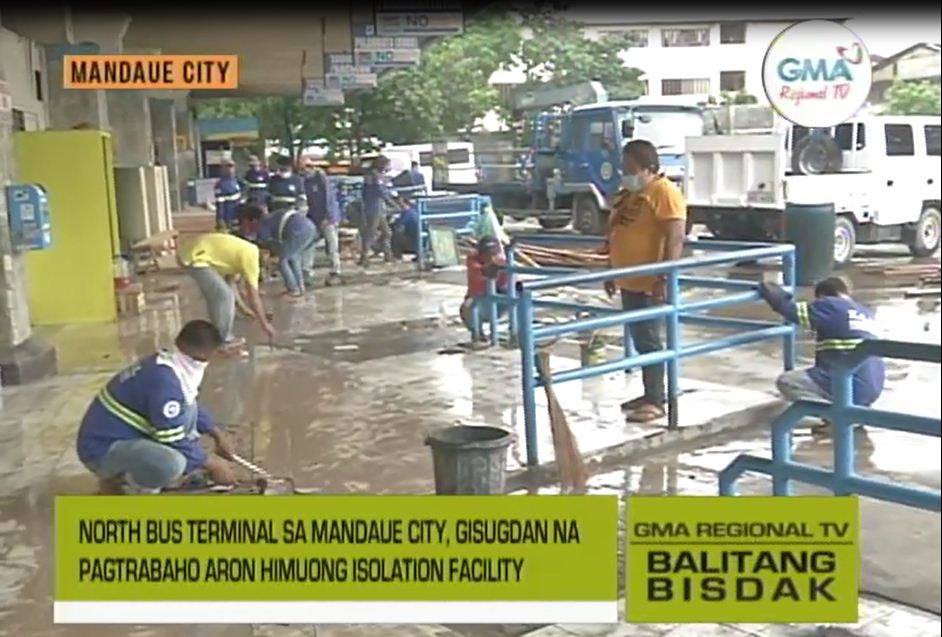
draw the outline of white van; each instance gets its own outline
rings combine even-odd
[[[835,234],[835,265],[848,263],[858,243],[900,242],[908,245],[915,256],[928,256],[938,249],[942,235],[942,219],[940,215],[940,171],[942,167],[942,118],[930,116],[896,116],[866,115],[827,129],[810,129],[790,125],[776,133],[690,137],[686,138],[686,192],[693,222],[705,223],[717,237],[733,239],[776,239],[781,237],[781,213],[787,203],[804,204],[833,203],[838,216]]]
[[[435,187],[443,187],[449,184],[472,184],[477,183],[477,176],[473,144],[469,142],[447,142],[447,158],[448,162],[447,183],[443,184],[436,183]],[[384,147],[382,152],[388,155],[393,153],[399,155],[407,153],[411,160],[419,163],[420,170],[426,178],[426,183],[431,186],[433,182],[433,146],[430,142],[422,144],[398,145]],[[396,174],[395,169],[390,172]]]

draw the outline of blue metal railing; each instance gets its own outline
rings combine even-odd
[[[660,363],[667,366],[668,428],[676,428],[678,424],[677,403],[680,359],[774,338],[781,338],[783,365],[786,370],[793,369],[795,353],[795,326],[777,322],[709,316],[706,311],[757,301],[759,297],[755,281],[680,275],[685,272],[706,267],[730,265],[745,261],[779,260],[781,264],[782,280],[786,290],[793,291],[795,278],[794,246],[784,244],[727,243],[695,240],[686,244],[695,251],[704,250],[709,253],[670,261],[623,268],[581,272],[565,269],[523,268],[515,264],[512,246],[507,253],[508,291],[498,295],[491,280],[483,304],[488,310],[492,344],[497,342],[497,306],[503,305],[511,308],[508,325],[508,340],[518,342],[521,353],[523,405],[528,465],[538,465],[535,392],[544,383],[536,373],[535,356],[538,343],[568,335],[619,326],[623,327],[624,345],[622,358],[552,374],[552,383],[589,378],[613,372]],[[539,293],[566,287],[591,285],[597,287],[606,282],[646,275],[665,275],[667,301],[661,305],[627,311],[607,306],[565,302],[538,297]],[[666,347],[659,351],[637,354],[632,351],[628,325],[641,321],[661,319],[666,323]],[[681,323],[746,331],[689,345],[681,343]],[[568,235],[528,235],[516,238],[514,243],[599,244],[603,238]],[[680,287],[704,287],[732,292],[717,298],[683,300]],[[536,312],[540,309],[571,312],[577,317],[569,322],[544,325],[537,321]],[[542,277],[523,281],[517,280],[522,274]]]
[[[719,474],[719,491],[721,495],[735,495],[735,483],[745,473],[750,472],[768,475],[772,478],[774,495],[790,495],[792,481],[804,482],[827,489],[838,495],[856,494],[936,512],[940,512],[940,492],[912,485],[898,484],[885,480],[861,476],[855,471],[854,425],[859,424],[940,438],[940,420],[931,418],[858,406],[853,403],[853,374],[868,357],[872,356],[938,363],[942,360],[942,348],[938,345],[892,341],[871,340],[861,343],[844,359],[833,375],[834,399],[832,403],[801,401],[793,403],[772,424],[772,459],[745,454],[738,456]],[[830,421],[834,444],[833,471],[792,461],[792,430],[805,417],[818,417]]]
[[[430,237],[429,226],[434,225],[443,225],[451,227],[458,236],[473,234],[476,223],[481,213],[490,202],[488,197],[475,194],[456,195],[420,197],[415,200],[418,214],[418,231],[416,241],[416,263],[419,270],[426,269],[426,253],[429,248]]]

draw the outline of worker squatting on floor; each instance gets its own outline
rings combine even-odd
[[[789,321],[805,329],[814,331],[816,336],[815,363],[811,368],[786,371],[776,379],[776,386],[787,401],[807,400],[830,403],[833,399],[833,371],[842,357],[864,340],[877,338],[879,330],[872,312],[853,299],[845,282],[836,276],[817,282],[812,302],[796,301],[781,287],[768,283],[760,283],[759,293],[773,309]],[[869,406],[879,398],[884,386],[885,374],[884,361],[878,357],[869,357],[855,372],[853,378],[853,396],[855,404]]]
[[[466,265],[467,287],[465,297],[459,309],[459,315],[465,327],[473,333],[476,327],[472,325],[474,307],[479,305],[479,299],[486,295],[487,278],[496,278],[497,292],[503,294],[507,292],[508,278],[507,273],[498,269],[506,263],[503,256],[503,247],[499,239],[495,237],[483,237],[478,242],[476,250],[468,254],[466,258]],[[506,307],[500,306],[498,310],[499,317],[507,312]],[[478,333],[478,338],[483,338],[483,334]],[[478,309],[482,316],[483,316],[483,310]]]
[[[204,372],[209,362],[221,353],[222,335],[214,325],[204,320],[195,320],[187,323],[177,336],[174,349],[160,351],[133,364],[112,377],[92,401],[81,423],[77,437],[77,452],[82,463],[99,478],[100,492],[104,494],[131,493],[155,493],[178,482],[181,477],[203,469],[216,484],[231,484],[236,480],[229,462],[233,449],[227,435],[215,425],[210,414],[198,405],[197,396]],[[207,455],[198,439],[204,435],[212,437],[215,443],[215,454]]]

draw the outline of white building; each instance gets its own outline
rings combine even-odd
[[[777,34],[796,22],[798,18],[749,20],[697,21],[687,18],[682,22],[676,20],[650,21],[623,19],[616,23],[609,21],[593,21],[593,15],[584,19],[586,37],[597,39],[610,34],[626,34],[635,44],[621,55],[625,63],[642,71],[648,97],[671,98],[680,101],[704,101],[725,92],[733,93],[744,92],[763,100],[762,61],[766,51]]]

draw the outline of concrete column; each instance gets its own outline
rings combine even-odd
[[[156,163],[167,168],[171,205],[171,211],[175,212],[181,210],[181,193],[176,143],[177,133],[175,104],[173,98],[150,98],[150,111]]]
[[[154,164],[154,154],[150,110],[150,106],[146,91],[128,90],[113,90],[107,92],[108,115],[112,137],[115,167],[126,167]]]
[[[4,61],[0,58],[0,261],[0,354],[0,374],[3,384],[10,385],[29,381],[56,372],[56,351],[32,335],[25,283],[25,275],[22,254],[13,251],[10,240],[9,225],[4,187],[11,183],[14,176],[13,152],[12,105],[5,78]]]
[[[67,54],[96,54],[101,51],[100,47],[92,42],[77,45],[63,44],[45,46],[46,71],[48,90],[47,104],[49,129],[65,130],[80,126],[85,126],[96,129],[108,130],[109,124],[106,98],[104,90],[72,90],[63,88],[63,56]]]
[[[199,178],[198,147],[198,136],[190,109],[187,95],[181,94],[174,98],[176,115],[175,117],[177,133],[181,143],[177,150],[179,183],[181,187],[181,194],[183,194],[188,182]]]

